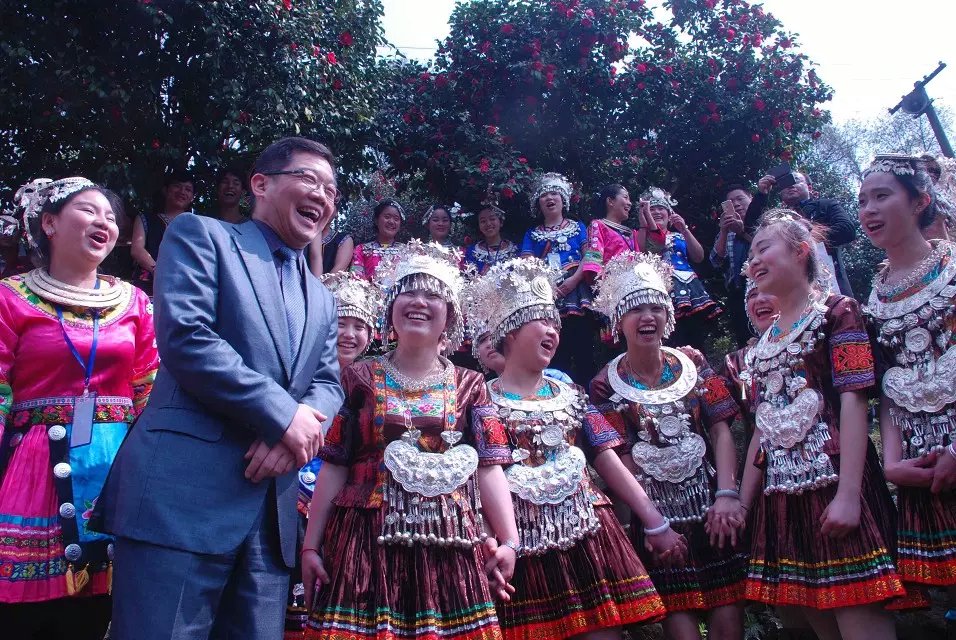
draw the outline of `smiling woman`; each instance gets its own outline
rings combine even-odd
[[[465,637],[476,640],[501,638],[491,592],[508,597],[507,582],[514,568],[514,550],[508,546],[499,547],[484,531],[484,516],[501,540],[516,540],[517,530],[506,492],[495,486],[477,488],[478,459],[470,426],[490,420],[482,375],[454,366],[438,352],[457,349],[463,338],[462,314],[458,297],[463,282],[457,252],[413,239],[400,255],[391,255],[376,267],[386,295],[384,336],[394,329],[396,349],[381,357],[361,361],[346,369],[341,377],[347,400],[328,433],[319,456],[323,461],[312,503],[302,558],[306,602],[312,605],[306,638],[379,638],[383,629],[401,628],[403,637]],[[491,586],[482,563],[486,560],[495,568]]]
[[[102,637],[109,619],[113,538],[90,531],[87,524],[113,459],[131,423],[147,401],[158,364],[152,321],[152,307],[144,293],[117,278],[97,275],[97,269],[115,245],[118,233],[116,219],[123,211],[117,195],[80,177],[54,181],[35,180],[16,193],[30,245],[42,268],[0,281],[0,424],[6,423],[0,441],[0,522],[4,522],[4,536],[0,548],[0,616],[10,637],[66,637],[50,630],[51,621],[69,620],[70,635]]]
[[[131,255],[134,261],[133,282],[152,297],[154,272],[163,236],[167,227],[178,215],[191,209],[194,196],[194,178],[186,171],[175,171],[165,176],[163,186],[160,191],[161,205],[158,211],[151,211],[137,216],[134,222],[131,249]]]

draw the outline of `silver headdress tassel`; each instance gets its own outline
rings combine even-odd
[[[384,296],[381,289],[356,274],[346,271],[339,271],[321,275],[320,279],[335,297],[337,304],[337,313],[339,318],[349,317],[357,318],[369,326],[370,330],[377,326],[384,307]]]
[[[41,233],[39,216],[42,209],[47,202],[57,202],[79,191],[95,186],[93,182],[83,177],[70,177],[54,181],[46,178],[38,178],[20,187],[14,197],[15,206],[22,209],[21,215],[29,246],[32,250],[37,248],[37,235]]]
[[[544,194],[553,192],[559,194],[562,200],[564,213],[568,212],[570,208],[570,200],[572,189],[570,182],[562,175],[558,173],[550,172],[542,175],[536,184],[530,203],[530,207],[532,214],[538,214],[538,201]]]
[[[424,243],[417,239],[411,239],[400,254],[385,256],[377,269],[376,283],[385,291],[384,312],[381,325],[383,340],[391,328],[391,309],[397,296],[406,291],[423,290],[441,295],[453,307],[448,326],[446,354],[456,351],[464,340],[464,322],[459,297],[465,281],[460,269],[461,251],[450,249],[435,243]]]
[[[640,195],[640,200],[647,200],[651,206],[659,206],[663,207],[672,213],[675,212],[673,208],[679,203],[667,191],[659,187],[651,186]]]
[[[475,339],[489,332],[496,349],[506,335],[531,321],[541,319],[553,320],[560,327],[560,316],[555,305],[554,287],[562,274],[537,258],[513,258],[493,265],[484,275],[477,278],[467,286],[462,297],[471,334]]]
[[[643,304],[658,304],[666,308],[668,317],[664,330],[664,337],[668,337],[675,327],[675,313],[670,297],[673,269],[671,265],[664,262],[656,255],[640,252],[627,251],[617,255],[609,261],[598,278],[596,285],[597,294],[594,300],[594,308],[609,318],[613,335],[618,336],[622,317],[633,309]]]
[[[864,171],[862,175],[862,179],[866,179],[870,174],[877,173],[891,173],[895,175],[915,175],[915,165],[920,162],[919,158],[902,154],[878,154]]]

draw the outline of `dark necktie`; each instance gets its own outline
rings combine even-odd
[[[282,261],[280,269],[281,283],[281,290],[284,302],[288,325],[290,340],[290,354],[294,363],[299,350],[306,318],[306,308],[299,267],[298,253],[287,247],[278,248],[276,253]]]

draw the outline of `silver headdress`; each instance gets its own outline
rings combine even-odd
[[[558,193],[562,200],[565,214],[570,208],[570,200],[572,189],[570,182],[562,175],[558,173],[550,172],[541,176],[536,185],[530,202],[530,206],[532,214],[536,214],[538,210],[538,201],[544,194],[552,192]]]
[[[40,212],[48,202],[57,202],[79,191],[95,186],[94,183],[83,177],[70,177],[54,181],[46,178],[38,178],[20,187],[14,197],[15,206],[22,209],[22,219],[28,242],[31,249],[37,249],[37,236],[42,233],[40,226]]]
[[[659,206],[663,207],[672,213],[675,212],[673,208],[679,203],[667,191],[658,187],[651,186],[640,195],[640,200],[647,200],[651,206]]]
[[[393,207],[399,212],[400,217],[403,222],[407,219],[406,213],[402,205],[396,199],[392,198],[385,198],[376,204],[376,207],[382,204]]]
[[[555,304],[554,289],[561,276],[560,272],[550,267],[543,261],[537,258],[513,258],[493,265],[484,275],[477,278],[467,286],[462,297],[469,325],[469,332],[475,341],[486,333],[490,333],[493,344],[497,347],[507,334],[534,320],[543,319],[552,320],[560,326],[560,316]]]
[[[920,162],[919,158],[902,154],[878,154],[867,168],[863,171],[862,180],[874,173],[891,173],[895,175],[915,175],[915,165]]]
[[[465,280],[460,269],[461,251],[444,247],[436,243],[424,243],[417,239],[412,239],[403,248],[402,253],[384,256],[377,270],[376,283],[385,291],[384,312],[381,325],[383,337],[387,335],[392,326],[390,317],[393,302],[403,291],[424,290],[440,294],[453,308],[447,331],[448,345],[445,353],[453,353],[464,341],[463,315],[459,298]]]
[[[669,296],[672,286],[673,267],[655,255],[640,252],[626,251],[612,258],[605,266],[596,283],[597,294],[593,304],[594,308],[609,318],[613,335],[618,336],[621,319],[631,310],[643,304],[659,304],[666,308],[668,317],[664,331],[664,337],[668,337],[675,327],[675,315],[673,305]]]
[[[321,275],[320,279],[335,297],[337,304],[338,317],[353,317],[363,321],[371,328],[376,327],[382,314],[384,303],[384,296],[380,288],[356,274],[346,271],[339,271]]]

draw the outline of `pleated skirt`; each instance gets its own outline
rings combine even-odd
[[[800,494],[775,493],[768,495],[761,493],[754,504],[751,519],[752,551],[746,588],[747,599],[774,605],[791,605],[823,610],[883,602],[906,594],[895,563],[896,535],[896,513],[874,448],[870,442],[863,474],[860,526],[846,538],[837,539],[821,534],[821,517],[837,491],[837,484]],[[833,464],[839,470],[839,456],[833,456]]]
[[[331,582],[318,590],[305,633],[305,638],[317,640],[399,640],[409,638],[432,640],[500,640],[502,636],[483,566],[482,550],[418,545],[379,545],[376,538],[381,534],[383,510],[335,506],[331,515],[325,538],[323,554]]]
[[[518,559],[513,581],[516,591],[510,603],[498,603],[498,613],[505,640],[534,640],[567,638],[579,634],[636,623],[654,621],[663,617],[665,610],[647,572],[610,507],[596,507],[596,514],[601,524],[597,532],[581,540],[568,551],[557,550],[538,556],[526,556]]]
[[[945,587],[956,585],[956,490],[934,495],[927,488],[899,487],[898,492],[899,525],[898,530],[898,552],[897,563],[899,572],[904,582]]]

